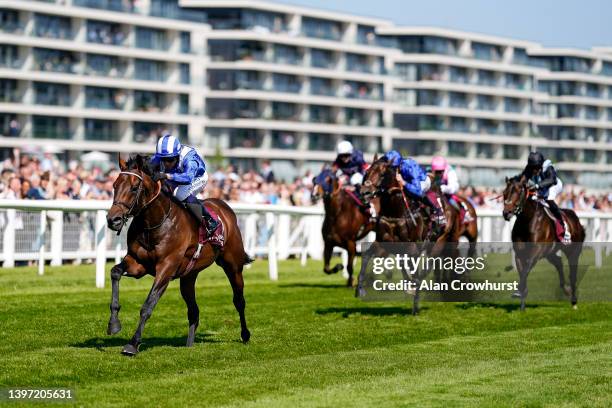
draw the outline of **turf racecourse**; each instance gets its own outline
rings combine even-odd
[[[121,313],[123,331],[114,337],[104,335],[109,314],[110,284],[103,290],[95,289],[93,266],[71,266],[48,268],[45,277],[36,276],[35,268],[0,269],[0,387],[72,387],[78,406],[244,406],[448,406],[610,406],[612,402],[612,303],[582,303],[576,312],[566,303],[532,303],[525,313],[518,312],[514,304],[497,305],[424,303],[421,316],[412,317],[406,304],[365,303],[354,298],[339,276],[324,276],[319,263],[312,261],[306,269],[293,261],[280,262],[280,282],[272,283],[266,278],[266,261],[257,261],[245,274],[248,322],[253,336],[248,346],[239,342],[239,322],[231,300],[231,290],[222,272],[216,268],[201,273],[197,287],[202,319],[194,348],[183,348],[187,330],[186,309],[178,290],[178,282],[173,282],[159,304],[145,330],[140,354],[133,359],[120,355],[120,351],[135,329],[140,307],[150,287],[151,278],[121,280]],[[21,404],[0,401],[10,407]]]

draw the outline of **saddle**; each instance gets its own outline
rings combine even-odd
[[[556,237],[558,241],[566,244],[570,243],[571,237],[569,227],[562,211],[561,214],[563,218],[563,222],[556,218],[550,209],[549,204],[544,200],[538,197],[537,201],[543,208],[545,213],[554,223],[555,227]]]
[[[221,219],[211,207],[206,206],[206,208],[212,217],[218,222],[218,226],[214,232],[209,236],[207,236],[206,229],[203,221],[200,223],[198,231],[198,242],[196,250],[194,251],[186,268],[186,274],[190,272],[199,258],[203,247],[206,243],[210,243],[211,245],[220,249],[223,248],[225,242],[224,229],[223,223]]]

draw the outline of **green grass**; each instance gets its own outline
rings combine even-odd
[[[400,303],[365,303],[355,298],[340,276],[324,276],[320,264],[312,261],[306,269],[292,261],[279,263],[280,281],[274,284],[267,279],[265,261],[257,261],[245,274],[248,323],[253,336],[248,346],[239,342],[239,322],[231,301],[231,290],[222,272],[217,267],[201,273],[198,283],[198,299],[202,317],[194,348],[183,348],[187,330],[186,309],[178,290],[178,282],[173,282],[155,310],[145,330],[140,355],[130,359],[119,353],[135,329],[140,307],[152,282],[150,277],[139,280],[124,278],[121,282],[121,313],[123,331],[114,337],[105,336],[110,296],[110,284],[103,290],[95,289],[93,266],[47,268],[46,276],[38,277],[34,268],[0,269],[0,387],[69,387],[75,390],[77,406],[111,406],[425,406],[611,406],[612,400],[612,303],[581,303],[578,310],[572,310],[567,302],[535,302],[522,314],[510,303],[504,305],[424,303],[422,313],[416,317],[410,316],[408,305]]]

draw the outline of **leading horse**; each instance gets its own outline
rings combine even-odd
[[[131,340],[124,347],[122,353],[129,356],[137,354],[145,324],[151,315],[154,308],[171,280],[180,279],[180,292],[186,304],[189,327],[186,345],[192,347],[199,322],[199,311],[195,294],[195,283],[199,272],[215,262],[222,267],[232,287],[234,304],[240,318],[242,341],[247,342],[250,336],[245,317],[245,301],[243,293],[243,266],[251,261],[244,249],[235,214],[227,204],[217,199],[208,199],[203,202],[218,215],[224,227],[225,243],[222,248],[205,243],[198,254],[200,235],[198,223],[181,205],[171,198],[171,193],[159,182],[152,181],[153,172],[147,157],[138,155],[126,162],[119,157],[120,172],[114,184],[114,200],[107,216],[107,222],[110,229],[120,231],[129,218],[133,218],[127,234],[127,255],[111,269],[112,293],[110,308],[111,314],[107,329],[109,336],[118,333],[121,329],[118,313],[120,309],[119,298],[119,282],[122,276],[140,278],[148,274],[154,277],[153,285],[140,311],[140,322]]]
[[[525,177],[506,178],[506,185],[503,195],[504,202],[503,217],[507,221],[516,216],[515,222],[512,230],[512,240],[515,253],[515,261],[520,278],[518,292],[521,302],[520,309],[524,311],[527,292],[527,278],[530,271],[537,262],[543,258],[547,259],[558,271],[561,287],[570,298],[573,307],[577,306],[577,273],[578,263],[585,237],[585,231],[574,211],[569,209],[562,209],[562,215],[571,235],[572,244],[566,245],[558,242],[556,237],[554,216],[548,212],[543,202],[537,199],[536,192],[528,188]],[[565,254],[568,260],[570,272],[570,288],[565,287],[562,258],[556,253],[560,250]]]

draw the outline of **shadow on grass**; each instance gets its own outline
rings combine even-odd
[[[509,313],[515,311],[520,311],[520,303],[502,303],[480,302],[475,302],[471,303],[463,303],[455,305],[456,308],[465,310],[477,308],[487,308],[502,309]],[[528,303],[525,305],[526,309],[534,309],[540,306],[536,304],[530,304]]]
[[[412,315],[412,308],[408,307],[367,307],[348,307],[344,308],[338,307],[333,307],[314,310],[317,315],[338,314],[345,318],[351,315],[356,314],[375,316]],[[421,307],[419,311],[423,311],[429,309],[426,307]]]
[[[335,289],[344,288],[354,290],[354,288],[348,287],[346,283],[328,284],[304,283],[295,283],[291,284],[280,284],[279,287],[288,288],[310,288],[331,289]]]
[[[129,338],[117,337],[112,337],[96,337],[86,340],[83,342],[72,344],[71,347],[84,348],[94,348],[104,352],[106,348],[125,346],[129,342]],[[187,340],[187,336],[180,336],[176,337],[144,337],[139,350],[142,351],[149,348],[162,346],[183,347],[185,346]],[[221,341],[210,338],[214,335],[205,333],[196,333],[194,343],[220,343]]]

